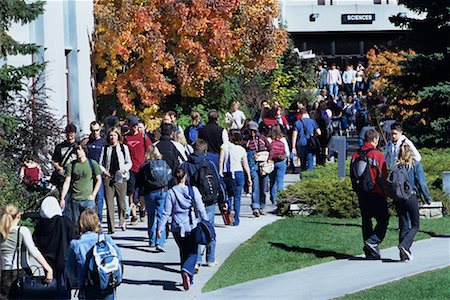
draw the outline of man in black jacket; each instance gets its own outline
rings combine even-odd
[[[217,124],[218,116],[218,112],[214,110],[208,113],[208,123],[204,128],[199,129],[199,133],[198,138],[206,141],[208,145],[208,149],[207,158],[213,162],[218,169],[220,148],[223,143],[229,140],[227,131],[221,127]]]

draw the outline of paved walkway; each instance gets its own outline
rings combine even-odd
[[[146,226],[146,222],[135,226],[131,226],[124,232],[117,230],[113,238],[122,250],[124,267],[124,281],[118,289],[118,299],[132,299],[137,300],[150,298],[155,299],[193,299],[201,296],[201,289],[217,270],[226,258],[242,243],[249,239],[262,227],[279,219],[276,215],[268,214],[257,218],[253,216],[249,206],[251,202],[250,197],[243,197],[241,208],[241,223],[238,227],[224,226],[220,215],[216,215],[215,219],[217,236],[216,255],[219,265],[214,267],[202,267],[194,279],[194,284],[188,292],[184,291],[181,285],[181,281],[179,257],[179,250],[172,236],[166,241],[166,253],[156,253],[153,248],[148,248],[148,238]],[[286,174],[285,183],[289,184],[297,181],[298,175]],[[274,210],[276,206],[268,205],[267,211]]]

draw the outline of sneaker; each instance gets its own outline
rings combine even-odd
[[[231,211],[229,215],[230,219],[230,225],[233,224],[234,224],[235,220],[235,211]]]
[[[262,215],[266,215],[266,213],[262,210],[264,209],[259,209],[259,214]]]
[[[260,213],[258,209],[253,209],[253,214],[255,217],[259,217],[260,215]]]
[[[194,274],[198,274],[200,270],[200,265],[198,262],[195,266]]]
[[[379,249],[377,244],[373,244],[366,241],[365,244],[365,246],[366,258],[368,253],[370,257],[372,259],[380,259],[380,254]]]
[[[146,218],[146,212],[145,210],[141,210],[140,213],[140,222],[144,222]]]
[[[156,249],[154,249],[158,252],[165,252],[165,248],[164,247],[160,245],[156,245]]]
[[[189,290],[190,286],[190,277],[188,273],[184,271],[182,271],[182,273],[183,287],[185,291]]]
[[[137,225],[138,223],[138,218],[136,216],[132,216],[131,218],[130,225]]]
[[[213,262],[212,262],[205,264],[209,267],[213,267],[218,265],[218,261],[216,260]]]
[[[400,260],[403,261],[412,261],[413,259],[413,257],[410,251],[409,251],[404,248],[405,247],[399,246],[398,247],[400,251]]]
[[[124,225],[123,223],[121,227],[122,231],[126,231],[127,227],[126,228],[126,223],[124,223]]]

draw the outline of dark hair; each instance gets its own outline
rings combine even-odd
[[[195,151],[201,153],[206,154],[208,150],[208,145],[206,141],[200,138],[196,140],[194,145]]]
[[[171,110],[166,113],[166,114],[172,117],[172,116],[176,118],[177,117],[177,113],[174,111]]]
[[[241,145],[243,139],[240,131],[235,129],[231,129],[229,134],[230,136],[230,142],[237,145]]]
[[[185,170],[181,168],[177,168],[173,174],[173,178],[174,178],[177,184],[181,182],[182,179],[186,176],[186,172]]]
[[[95,120],[96,121],[92,121],[90,124],[90,129],[92,126],[99,125],[100,127],[100,123],[99,122]]]
[[[161,134],[164,135],[169,136],[171,135],[173,131],[173,127],[172,124],[162,124],[161,127]]]
[[[401,132],[403,131],[403,127],[401,123],[400,122],[397,122],[393,123],[390,127],[391,131],[394,130],[401,131]]]
[[[272,127],[270,130],[269,135],[272,139],[273,140],[280,140],[283,136],[283,134],[281,128],[279,124],[277,124],[273,126]]]
[[[65,133],[75,133],[77,132],[77,128],[73,123],[69,123],[65,128]]]
[[[108,110],[108,114],[111,115],[118,110],[114,107],[110,107]]]
[[[309,112],[304,108],[302,108],[299,110],[300,114],[304,114]]]
[[[365,134],[365,141],[367,142],[371,142],[375,140],[375,138],[379,138],[380,134],[375,130],[372,129],[368,130]]]
[[[77,149],[81,147],[85,153],[87,156],[89,152],[87,145],[86,147],[86,144],[80,143],[76,143],[73,148],[73,150],[75,153]]]
[[[213,110],[208,113],[208,120],[210,123],[214,123],[217,122],[218,118],[218,112],[215,110]]]

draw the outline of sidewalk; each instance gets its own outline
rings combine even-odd
[[[361,256],[326,263],[244,283],[204,294],[197,299],[230,299],[231,294],[233,299],[331,299],[386,283],[423,272],[450,266],[450,238],[444,237],[418,241],[414,243],[412,248],[414,260],[410,262],[400,262],[397,247],[386,249],[381,251],[382,260],[376,261],[367,261]]]
[[[185,292],[181,285],[179,250],[172,236],[167,240],[164,253],[157,253],[153,248],[149,248],[146,221],[136,226],[129,226],[125,232],[117,230],[113,238],[121,249],[123,255],[124,271],[124,281],[118,289],[118,299],[130,299],[137,300],[150,298],[155,299],[196,299],[201,296],[201,289],[213,275],[228,256],[242,243],[249,239],[261,228],[279,219],[276,215],[269,214],[256,218],[252,214],[250,207],[251,199],[243,196],[241,206],[241,223],[238,227],[224,226],[221,216],[216,214],[215,221],[215,227],[217,235],[216,255],[219,265],[212,267],[201,267],[200,272],[194,277],[194,283],[189,291]],[[299,175],[286,174],[285,179],[286,185],[297,181]],[[276,206],[268,205],[266,211],[274,210]],[[270,203],[269,196],[266,200]]]

